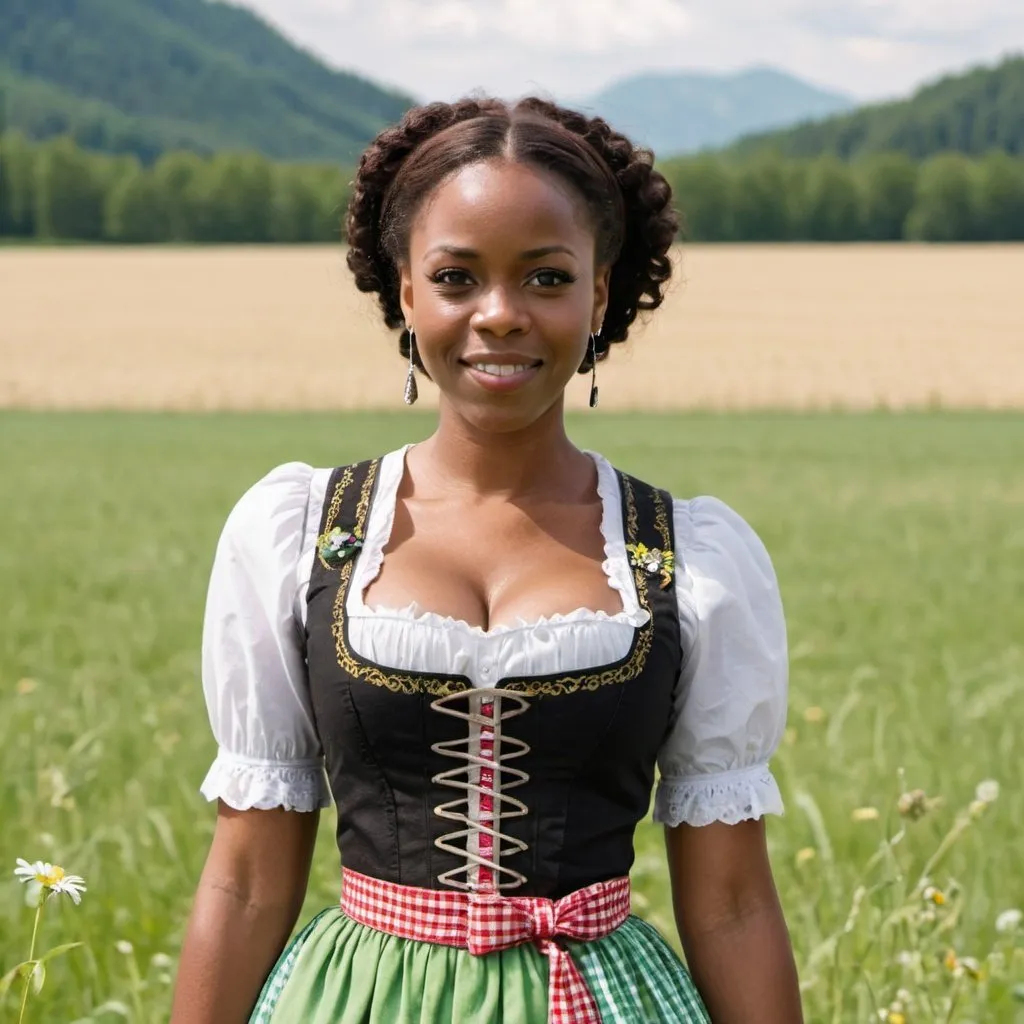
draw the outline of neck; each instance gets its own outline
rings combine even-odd
[[[438,428],[432,437],[414,449],[414,459],[433,489],[463,492],[473,496],[511,498],[557,494],[573,489],[583,471],[588,480],[593,471],[590,460],[573,445],[566,434],[563,416],[563,402],[559,402],[539,419],[522,430],[503,432],[486,431],[474,426],[442,403]]]

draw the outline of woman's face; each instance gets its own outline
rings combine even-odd
[[[590,334],[599,329],[607,301],[608,269],[595,266],[595,238],[582,203],[560,179],[529,166],[493,161],[467,166],[437,189],[424,204],[412,226],[408,260],[401,268],[401,300],[407,322],[414,327],[418,356],[449,407],[477,429],[503,432],[523,429],[561,405],[564,388],[578,370],[586,354]]]

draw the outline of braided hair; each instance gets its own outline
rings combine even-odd
[[[668,253],[678,231],[678,217],[671,203],[671,187],[653,165],[653,155],[611,128],[601,117],[591,118],[534,96],[511,105],[498,99],[485,97],[413,107],[398,124],[381,132],[360,158],[347,215],[348,265],[361,292],[376,293],[387,327],[402,328],[399,349],[408,358],[410,342],[400,302],[400,266],[407,257],[412,223],[423,202],[436,187],[461,168],[484,160],[499,159],[536,165],[568,182],[582,199],[590,215],[595,234],[598,261],[611,267],[608,302],[601,333],[595,342],[597,359],[605,358],[611,344],[624,341],[639,312],[660,307],[672,269]],[[591,369],[589,352],[580,372]]]

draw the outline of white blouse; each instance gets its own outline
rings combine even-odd
[[[312,717],[303,646],[306,600],[330,470],[291,462],[275,469],[244,494],[228,517],[216,551],[205,612],[203,638],[203,684],[218,754],[201,788],[204,795],[237,809],[282,807],[305,812],[330,805],[322,752]],[[781,741],[786,719],[788,671],[786,628],[775,574],[767,552],[752,528],[731,508],[711,496],[673,502],[676,555],[675,585],[685,658],[677,688],[668,737],[660,753],[654,819],[670,825],[740,821],[782,811],[782,799],[767,762]],[[367,608],[362,595],[379,572],[392,526],[407,448],[385,455],[346,605],[350,643],[358,655],[401,671],[413,670],[464,675],[476,686],[489,687],[500,679],[586,670],[621,660],[648,614],[639,604],[625,546],[618,479],[613,467],[595,452],[605,551],[602,567],[623,608],[614,614],[586,609],[485,629],[427,611],[412,603],[402,608]]]

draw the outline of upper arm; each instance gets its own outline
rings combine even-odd
[[[776,895],[766,845],[764,819],[756,819],[729,825],[719,822],[699,827],[684,825],[666,828],[666,845],[674,908],[680,933],[685,943],[689,937],[735,921],[774,902]]]
[[[703,931],[775,897],[765,839],[764,815],[783,813],[781,794],[768,764],[784,733],[787,706],[788,670],[786,628],[777,581],[768,553],[754,531],[736,512],[714,498],[676,503],[677,589],[685,658],[675,699],[672,720],[659,757],[660,777],[655,807],[655,819],[664,823],[673,893],[681,931]]]
[[[220,800],[214,837],[203,874],[203,885],[228,892],[239,903],[263,909],[277,906],[296,914],[304,896],[316,840],[319,812],[303,813],[276,808],[265,810],[254,809],[237,811]]]
[[[294,463],[279,467],[250,489],[231,511],[219,541],[210,580],[204,618],[202,653],[203,686],[212,730],[218,743],[218,754],[201,788],[208,800],[219,799],[236,811],[283,809],[310,812],[329,805],[321,746],[313,715],[305,657],[302,625],[296,614],[301,565],[315,533],[310,497],[314,471],[308,466]]]
[[[788,690],[788,663],[786,628],[777,581],[768,553],[754,531],[736,512],[714,498],[675,503],[676,585],[684,658],[666,738],[659,753],[660,780],[655,803],[655,819],[669,825],[734,824],[783,811],[781,796],[768,764],[785,730]]]

